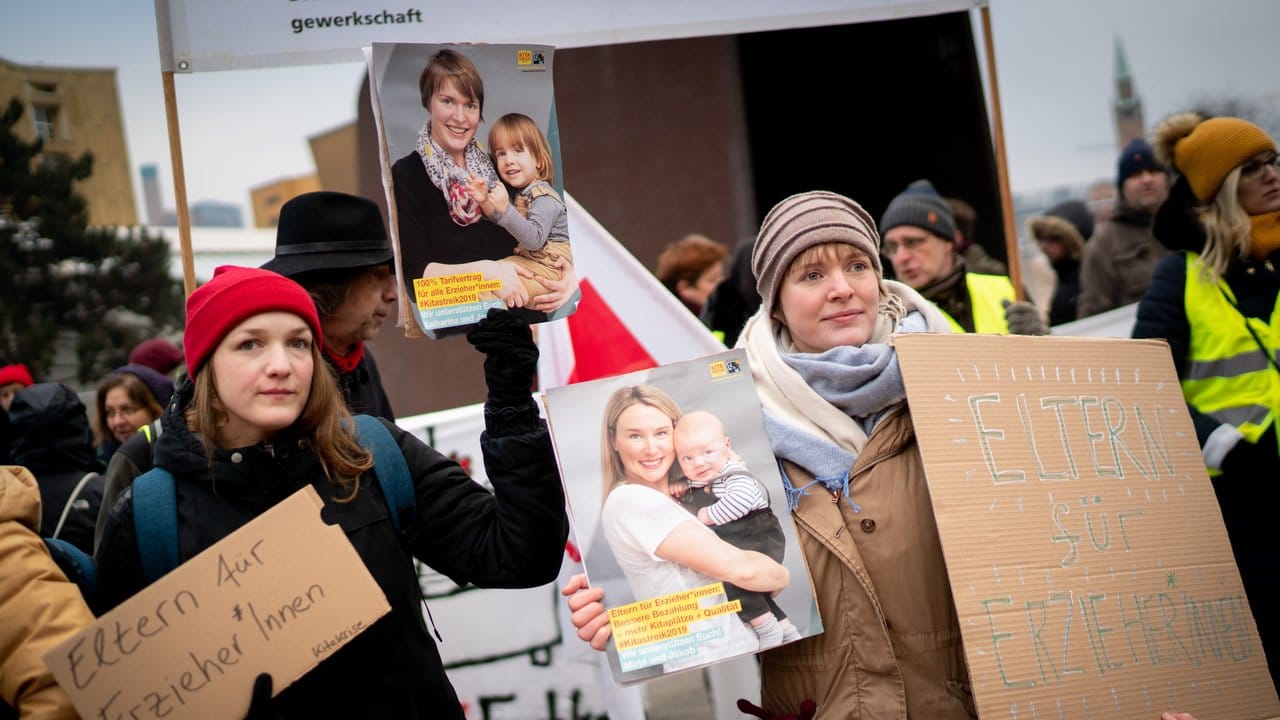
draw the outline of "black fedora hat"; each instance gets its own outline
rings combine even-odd
[[[315,271],[354,269],[392,263],[393,256],[379,207],[367,199],[338,192],[321,191],[302,194],[291,199],[281,207],[277,226],[276,255],[261,267],[288,277]]]

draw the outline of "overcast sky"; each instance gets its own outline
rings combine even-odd
[[[1015,192],[1108,178],[1114,173],[1115,151],[1110,111],[1115,37],[1121,39],[1149,124],[1200,99],[1233,96],[1280,105],[1280,65],[1272,54],[1280,24],[1280,2],[1271,0],[991,0],[991,11],[1011,180]],[[307,137],[353,120],[363,64],[339,64],[296,68],[201,73],[176,77],[189,201],[214,200],[238,204],[251,224],[247,188],[279,178],[313,172]],[[137,167],[156,162],[167,204],[172,206],[172,182],[152,3],[139,1],[42,0],[10,4],[5,10],[5,38],[0,55],[14,63],[116,68],[136,196],[142,214]],[[975,33],[982,35],[975,11]]]

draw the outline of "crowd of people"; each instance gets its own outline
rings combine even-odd
[[[683,304],[748,355],[777,460],[792,486],[822,483],[831,493],[799,494],[792,509],[825,632],[799,640],[769,595],[789,579],[775,557],[722,540],[698,507],[636,509],[653,500],[643,487],[699,473],[676,463],[678,442],[729,443],[715,419],[685,414],[663,392],[637,385],[616,392],[602,436],[606,507],[636,547],[619,562],[689,582],[720,580],[765,599],[758,610],[719,618],[722,642],[761,648],[762,713],[793,713],[816,705],[817,718],[976,717],[961,638],[892,334],[920,332],[1047,334],[1050,326],[1138,302],[1134,337],[1168,340],[1273,678],[1280,669],[1280,568],[1266,485],[1280,473],[1276,423],[1280,405],[1280,164],[1274,139],[1246,119],[1184,114],[1165,119],[1150,142],[1135,139],[1117,158],[1118,203],[1108,219],[1095,218],[1084,202],[1064,202],[1030,219],[1026,229],[1057,275],[1050,301],[1038,308],[973,238],[973,209],[921,178],[900,191],[876,219],[853,199],[821,190],[792,195],[770,209],[755,237],[730,250],[702,236],[688,236],[664,251],[656,274]],[[367,347],[401,298],[382,214],[374,203],[342,193],[316,192],[294,198],[281,209],[275,256],[261,268],[222,267],[189,297],[181,347],[163,337],[141,344],[99,385],[88,410],[69,386],[38,382],[21,363],[0,367],[0,464],[16,466],[0,472],[0,607],[29,614],[37,592],[44,618],[30,635],[0,632],[0,689],[9,708],[73,712],[34,657],[93,618],[85,601],[68,590],[35,537],[60,538],[94,556],[100,573],[93,610],[106,611],[146,587],[131,485],[152,467],[166,470],[177,492],[179,562],[192,557],[300,488],[313,486],[388,598],[392,612],[272,700],[267,677],[252,701],[286,716],[463,717],[423,618],[412,559],[477,586],[530,587],[549,582],[559,571],[568,528],[555,458],[531,391],[538,354],[525,314],[494,310],[466,336],[482,354],[487,388],[482,445],[492,491],[480,486],[456,463],[395,426],[392,405]],[[394,522],[351,416],[376,416],[408,464],[416,503]],[[600,650],[611,640],[604,593],[577,575],[563,588],[579,637]],[[638,462],[621,437],[623,425],[669,446],[660,464]],[[908,522],[870,534],[842,495]],[[465,68],[422,91],[429,110],[435,92],[468,94]],[[717,564],[683,550],[687,543],[724,548]]]

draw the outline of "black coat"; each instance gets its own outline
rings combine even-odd
[[[413,279],[420,278],[428,263],[458,264],[480,260],[499,260],[513,255],[517,245],[516,240],[505,230],[493,223],[482,219],[469,225],[461,226],[452,220],[442,192],[431,183],[418,152],[414,151],[396,161],[392,167],[401,260],[407,298],[414,299]],[[548,320],[547,313],[516,309],[516,313],[532,323]]]
[[[12,435],[11,462],[28,468],[37,479],[42,501],[41,535],[51,537],[75,487],[90,473],[95,473],[85,484],[72,504],[59,537],[88,553],[93,553],[94,528],[103,496],[103,478],[96,474],[100,467],[91,441],[92,437],[84,405],[70,388],[57,383],[40,383],[22,390],[15,396],[9,411]]]
[[[368,414],[394,422],[395,416],[381,380],[380,374],[368,345],[358,365],[350,372],[345,373],[338,369],[327,353],[323,355],[333,370],[340,389],[352,414]]]
[[[293,427],[279,433],[272,444],[214,452],[212,475],[202,442],[186,427],[181,410],[171,408],[164,417],[165,430],[157,443],[156,462],[177,477],[180,560],[189,559],[302,487],[312,485],[325,502],[324,517],[342,528],[389,601],[393,610],[278,696],[275,704],[284,717],[463,718],[461,708],[424,621],[412,556],[456,581],[483,587],[532,587],[552,581],[559,571],[567,532],[564,500],[547,431],[531,401],[530,406],[486,416],[488,429],[480,439],[493,493],[473,481],[458,464],[386,421],[409,466],[416,492],[416,518],[397,539],[386,504],[370,476],[363,478],[354,501],[335,503],[338,488],[325,479],[316,456]],[[99,551],[99,591],[106,607],[113,607],[147,585],[139,564],[130,490],[111,511]],[[191,402],[191,384],[179,389],[179,406]],[[443,634],[467,632],[460,627],[440,629]]]
[[[1274,422],[1255,445],[1240,440],[1223,461],[1223,473],[1213,477],[1213,487],[1274,681],[1280,683],[1280,554],[1275,550],[1280,543],[1280,526],[1275,522],[1274,483],[1280,476],[1280,455],[1277,451],[1277,428]],[[1185,376],[1192,333],[1185,308],[1186,256],[1183,251],[1203,248],[1204,234],[1189,205],[1167,202],[1156,215],[1155,236],[1175,253],[1161,260],[1138,307],[1133,337],[1167,339],[1179,377]],[[1236,260],[1223,278],[1234,293],[1241,315],[1270,320],[1280,290],[1280,251],[1265,260]],[[1221,423],[1189,406],[1198,441],[1202,446]],[[1222,318],[1221,322],[1238,322],[1239,318]],[[1176,182],[1170,200],[1178,193]]]

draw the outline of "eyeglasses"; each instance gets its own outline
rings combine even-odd
[[[887,241],[882,244],[882,253],[887,257],[891,257],[897,254],[900,247],[905,249],[909,252],[914,252],[920,249],[931,237],[927,235],[917,236],[904,238],[901,243],[894,241]]]
[[[1271,155],[1251,160],[1241,166],[1241,176],[1244,178],[1253,179],[1262,175],[1267,167],[1271,167],[1280,173],[1280,155],[1272,154]]]

